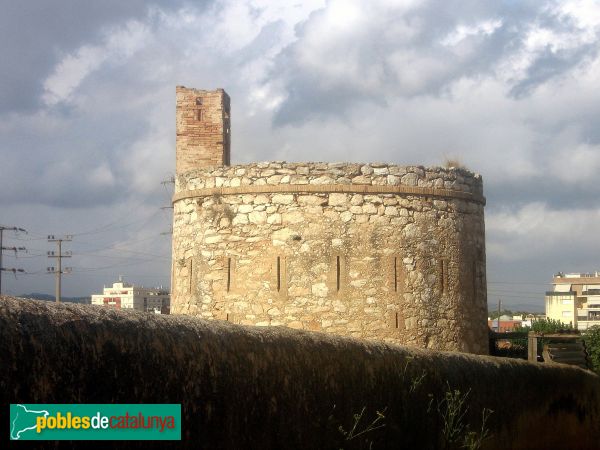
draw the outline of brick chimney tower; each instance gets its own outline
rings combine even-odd
[[[230,99],[227,93],[221,88],[214,91],[199,90],[177,85],[176,90],[176,174],[179,175],[201,167],[230,165],[230,144],[231,140],[230,119]]]

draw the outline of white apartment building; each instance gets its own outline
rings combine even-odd
[[[553,279],[553,290],[546,292],[545,300],[546,312],[546,317],[552,319],[559,320],[566,324],[570,323],[576,328],[580,330],[585,330],[590,327],[596,325],[600,325],[600,273],[596,272],[592,274],[580,273],[557,274]]]
[[[97,305],[117,308],[118,309],[131,309],[159,314],[170,314],[170,295],[168,291],[156,288],[146,288],[124,282],[120,276],[118,283],[113,283],[112,287],[104,287],[103,294],[95,294],[91,296],[91,301],[92,305]]]

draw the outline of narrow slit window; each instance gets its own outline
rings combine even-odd
[[[197,120],[199,121],[203,121],[204,119],[204,114],[203,109],[198,109],[197,114]]]
[[[231,287],[231,257],[228,257],[227,260],[227,284],[226,288],[227,292],[229,292]]]
[[[441,260],[440,263],[440,291],[444,292],[444,280],[445,276],[444,269],[444,260]]]
[[[188,289],[189,293],[192,293],[193,281],[193,260],[191,257],[189,260],[188,270],[188,274],[189,284]]]
[[[281,259],[278,255],[276,264],[277,280],[277,291],[280,292],[281,290]]]
[[[447,292],[448,286],[448,260],[446,259],[441,259],[439,263],[440,286],[440,291],[443,295]]]
[[[394,292],[397,292],[398,290],[398,265],[397,267],[398,260],[397,262],[398,258],[396,257],[394,257],[393,267],[394,287]],[[397,313],[396,315],[396,322],[397,320]]]
[[[397,311],[395,314],[395,328],[399,328],[399,315]]]
[[[448,268],[448,260],[444,260],[444,292],[447,292],[448,290],[449,275]]]
[[[341,274],[340,261],[340,257],[339,254],[336,258],[336,288],[339,293],[340,290],[340,281]]]
[[[477,261],[473,261],[472,274],[472,281],[473,287],[472,285],[474,299],[476,299],[478,294],[477,290],[478,280],[478,276],[477,272],[478,266]]]

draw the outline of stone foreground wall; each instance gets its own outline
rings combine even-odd
[[[383,164],[271,163],[199,169],[177,177],[174,200],[172,311],[242,324],[263,326],[278,325],[437,349],[487,353],[485,249],[482,184],[480,176],[462,169],[407,167]]]
[[[280,328],[261,329],[181,316],[162,316],[83,305],[58,304],[0,297],[0,417],[7,426],[8,403],[182,403],[182,443],[111,442],[110,448],[208,448],[315,449],[366,448],[385,449],[422,449],[461,448],[466,431],[459,432],[457,442],[449,443],[443,432],[448,409],[447,394],[464,401],[465,415],[458,424],[478,432],[484,408],[494,410],[483,428],[490,434],[482,449],[599,449],[600,423],[600,379],[590,372],[569,366],[536,364],[499,358],[409,349],[391,345]],[[382,427],[347,442],[338,427],[349,430],[364,407],[356,432],[363,431],[382,411]],[[89,442],[54,442],[56,448],[89,448]]]

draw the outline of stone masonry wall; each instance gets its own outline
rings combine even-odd
[[[407,167],[383,164],[271,163],[198,169],[177,177],[174,202],[172,312],[257,326],[285,326],[437,349],[487,353],[485,257],[482,184],[480,176],[462,169]]]

